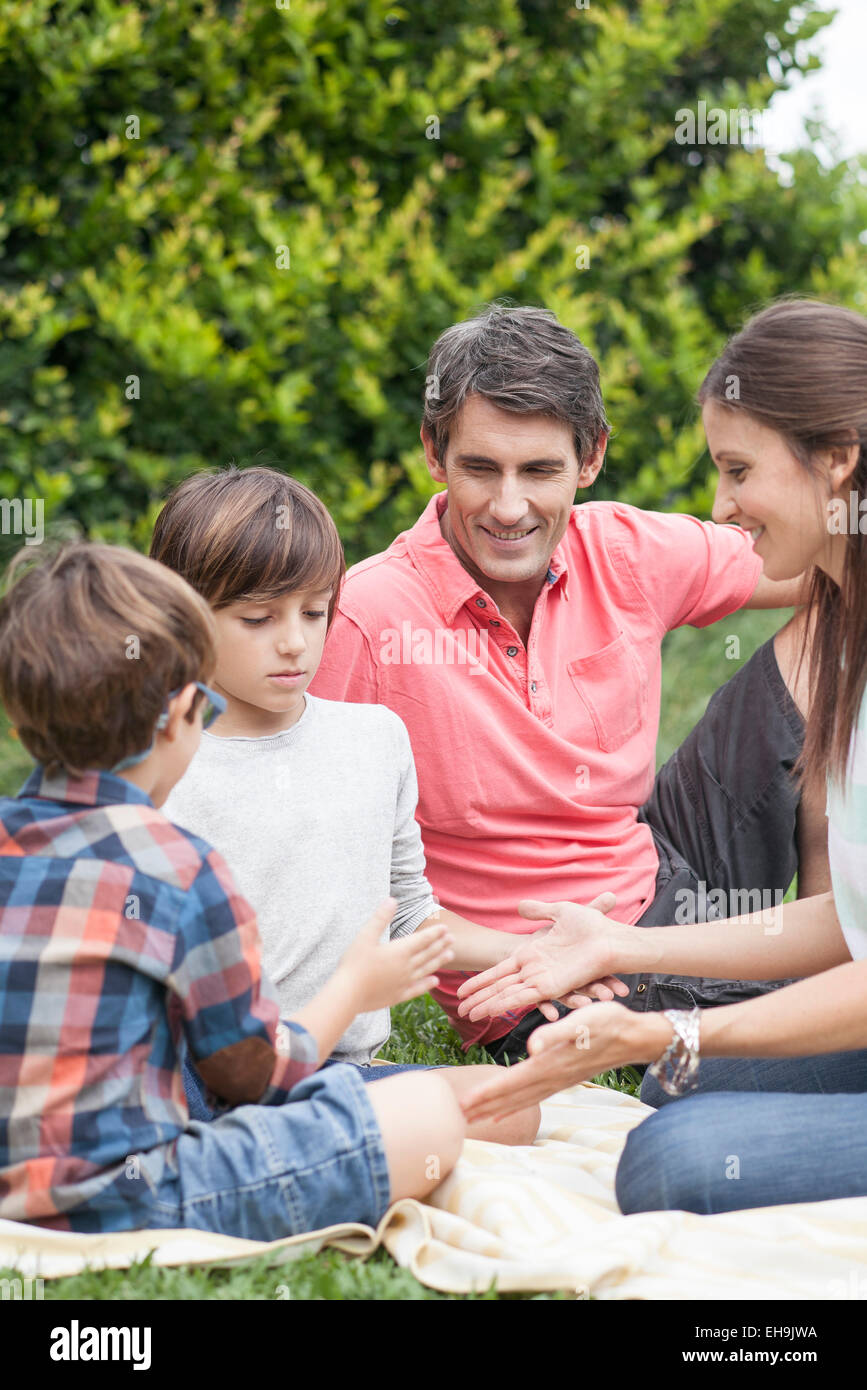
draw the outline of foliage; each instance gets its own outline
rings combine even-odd
[[[432,489],[416,440],[427,350],[441,329],[496,296],[549,306],[599,354],[615,437],[597,495],[707,511],[706,461],[691,402],[703,369],[747,308],[782,291],[819,292],[859,306],[865,195],[856,162],[825,169],[809,150],[792,157],[788,186],[757,153],[733,144],[688,147],[675,140],[676,112],[683,107],[763,108],[786,74],[805,65],[801,43],[827,20],[810,0],[646,0],[573,6],[540,0],[452,0],[412,7],[372,0],[253,3],[245,0],[7,0],[0,15],[0,130],[5,156],[0,182],[0,497],[41,496],[50,522],[76,523],[89,535],[145,547],[161,495],[190,471],[235,460],[276,462],[316,488],[337,517],[351,560],[381,548],[414,519]],[[576,269],[576,247],[588,247],[589,266]]]

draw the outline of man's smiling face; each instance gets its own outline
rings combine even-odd
[[[604,458],[605,436],[583,467],[579,465],[571,429],[565,422],[539,414],[524,415],[500,409],[479,395],[470,395],[452,425],[443,467],[428,436],[422,435],[429,469],[434,480],[448,484],[448,505],[445,535],[468,572],[497,584],[542,581],[548,569],[551,555],[566,531],[577,488],[587,486],[596,478]]]

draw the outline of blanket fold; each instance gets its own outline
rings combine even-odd
[[[614,1171],[628,1132],[651,1111],[622,1093],[588,1083],[560,1093],[544,1104],[541,1131],[533,1147],[513,1148],[468,1140],[456,1169],[424,1203],[405,1199],[393,1204],[376,1230],[351,1223],[265,1244],[189,1230],[80,1235],[0,1220],[0,1265],[31,1277],[54,1278],[93,1268],[125,1268],[151,1254],[153,1265],[235,1263],[268,1255],[275,1262],[329,1245],[364,1259],[381,1245],[425,1285],[449,1293],[563,1290],[576,1299],[867,1299],[867,1197],[703,1216],[676,1211],[621,1216],[614,1193]]]

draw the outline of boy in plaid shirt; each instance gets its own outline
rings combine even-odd
[[[355,1015],[426,991],[451,953],[446,929],[436,926],[379,946],[395,903],[383,903],[315,1000],[283,1024],[272,987],[262,973],[257,923],[219,854],[201,839],[171,824],[159,810],[223,702],[204,683],[215,669],[214,623],[206,604],[181,578],[157,563],[118,548],[78,543],[27,569],[32,551],[20,556],[0,608],[0,697],[38,766],[16,799],[0,799],[0,1217],[83,1231],[189,1226],[264,1241],[350,1220],[376,1225],[391,1200],[426,1194],[452,1169],[463,1141],[464,1125],[455,1096],[436,1072],[394,1077],[368,1089],[348,1065],[316,1070]],[[222,1112],[210,1125],[189,1121],[180,1066],[190,1055]]]

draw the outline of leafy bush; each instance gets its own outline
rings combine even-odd
[[[854,163],[824,170],[812,152],[793,156],[788,187],[756,153],[730,143],[690,147],[676,142],[677,110],[697,105],[763,108],[824,18],[813,5],[784,0],[647,0],[574,6],[541,0],[443,0],[435,6],[388,5],[384,1],[248,0],[9,0],[0,14],[0,128],[5,156],[0,185],[0,497],[41,496],[51,522],[70,521],[92,536],[145,546],[161,495],[194,468],[255,459],[282,465],[318,490],[338,520],[351,560],[380,548],[413,520],[432,490],[417,441],[427,348],[444,326],[501,295],[553,308],[602,359],[607,401],[617,432],[597,495],[626,497],[640,504],[707,510],[703,446],[690,401],[704,368],[745,309],[781,291],[813,291],[861,305],[859,242],[867,198]]]

